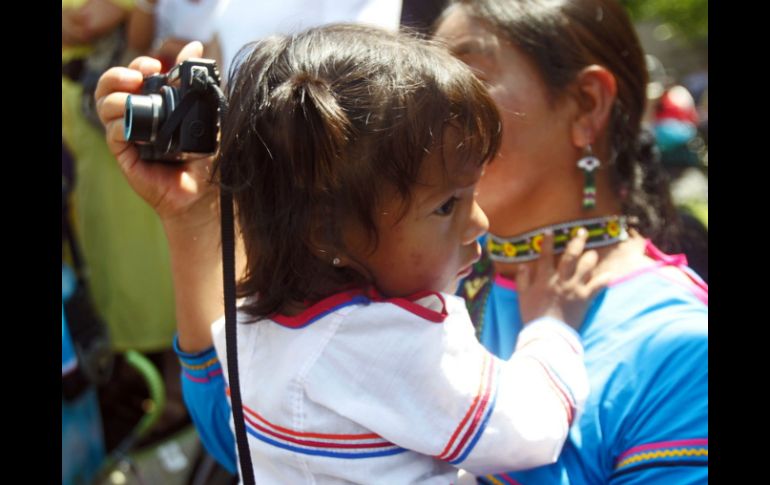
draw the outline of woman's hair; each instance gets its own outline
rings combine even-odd
[[[674,242],[678,218],[670,195],[668,181],[654,150],[654,138],[640,127],[645,108],[648,76],[643,50],[626,11],[616,0],[453,0],[469,15],[491,26],[494,32],[517,47],[538,67],[551,102],[562,98],[581,70],[592,64],[602,65],[613,73],[617,82],[617,95],[608,127],[611,147],[610,163],[613,185],[622,203],[623,212],[638,220],[636,224],[642,233],[669,249]]]
[[[341,24],[312,29],[292,36],[274,36],[246,47],[233,65],[228,92],[230,108],[222,123],[222,136],[218,164],[234,193],[239,227],[246,247],[247,271],[238,288],[239,296],[255,296],[243,308],[254,319],[285,310],[287,304],[313,302],[347,286],[367,283],[366,277],[349,268],[336,268],[331,263],[335,250],[345,251],[341,230],[349,223],[365,229],[374,250],[377,244],[376,212],[386,192],[399,194],[406,208],[424,158],[433,150],[444,150],[443,139],[447,127],[460,132],[460,154],[467,163],[483,164],[498,151],[501,123],[493,101],[471,71],[442,47],[421,39],[368,27]],[[330,248],[325,255],[319,248]]]

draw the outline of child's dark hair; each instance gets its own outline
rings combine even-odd
[[[232,178],[238,221],[247,256],[247,271],[238,288],[239,296],[258,296],[243,307],[252,318],[264,317],[286,309],[287,304],[313,302],[351,285],[367,285],[366,278],[349,268],[337,268],[317,250],[320,246],[343,250],[342,229],[345,224],[358,224],[367,230],[374,249],[378,241],[375,214],[385,189],[395,189],[407,205],[423,161],[430,150],[447,150],[442,141],[445,130],[451,126],[461,133],[459,152],[470,162],[481,165],[497,153],[501,124],[493,101],[470,71],[443,48],[412,36],[352,25],[335,25],[307,30],[297,35],[269,37],[243,50],[232,71],[229,91],[230,109],[223,122],[219,159]]]

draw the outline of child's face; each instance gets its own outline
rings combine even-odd
[[[367,240],[361,231],[353,230],[347,232],[346,241],[352,256],[363,265],[379,291],[388,297],[405,296],[424,290],[454,293],[460,280],[469,274],[472,264],[477,261],[481,253],[477,239],[488,229],[488,220],[476,202],[476,185],[484,168],[471,163],[462,164],[448,156],[446,170],[442,162],[440,150],[435,148],[423,163],[418,184],[413,188],[411,203],[405,213],[401,198],[397,195],[386,196],[384,205],[377,215],[376,221],[379,235],[379,245],[374,253],[367,249]]]

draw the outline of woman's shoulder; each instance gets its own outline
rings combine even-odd
[[[681,354],[702,357],[708,352],[708,307],[696,297],[692,290],[655,272],[648,272],[622,284],[609,288],[601,297],[581,332],[583,336],[587,355],[610,355],[630,366],[634,362],[642,368],[652,369],[669,361],[671,357]]]
[[[607,287],[616,294],[631,292],[640,296],[634,299],[640,303],[658,298],[667,298],[678,301],[690,299],[708,306],[708,285],[691,269],[687,265],[686,257],[682,254],[667,254],[655,246],[650,240],[637,237],[635,241],[629,241],[632,245],[625,254],[610,263],[609,271],[614,271],[617,275]]]

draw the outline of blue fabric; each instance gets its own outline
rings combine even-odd
[[[105,458],[105,452],[98,399],[95,389],[90,387],[72,401],[62,400],[62,485],[73,485],[92,482]],[[64,307],[64,303],[73,294],[76,283],[74,274],[70,268],[63,264],[62,269],[62,377],[74,371],[77,367],[77,356],[67,323]]]
[[[233,474],[237,473],[235,447],[235,439],[229,424],[231,413],[231,409],[225,393],[225,382],[222,372],[222,368],[213,346],[201,352],[195,353],[188,353],[181,350],[178,343],[178,337],[175,336],[173,346],[182,366],[181,382],[183,398],[191,418],[196,427],[202,443],[211,456],[226,469]]]
[[[95,389],[90,388],[71,402],[62,399],[62,485],[78,485],[92,482],[105,458],[105,452],[98,398]]]
[[[657,145],[663,151],[671,149],[685,144],[691,140],[697,133],[697,129],[692,123],[671,119],[666,119],[655,124],[654,129]]]
[[[590,384],[590,394],[583,413],[574,426],[557,463],[525,472],[505,474],[522,485],[559,484],[672,484],[706,483],[708,476],[707,440],[708,436],[708,377],[707,356],[708,348],[707,307],[689,290],[653,272],[648,272],[608,288],[593,301],[580,332],[585,348],[585,358]],[[481,341],[491,351],[503,359],[511,356],[521,324],[516,291],[495,284],[491,290],[484,317]],[[618,468],[618,459],[625,453],[638,447],[645,450],[648,445],[651,452],[662,451],[657,458],[652,454],[640,454],[636,463]],[[706,442],[696,453],[686,446],[684,453],[662,456],[674,444],[694,441]],[[480,481],[484,483],[511,483],[502,477]]]
[[[74,370],[77,366],[77,358],[74,347],[66,322],[63,303],[62,305],[62,376]]]

